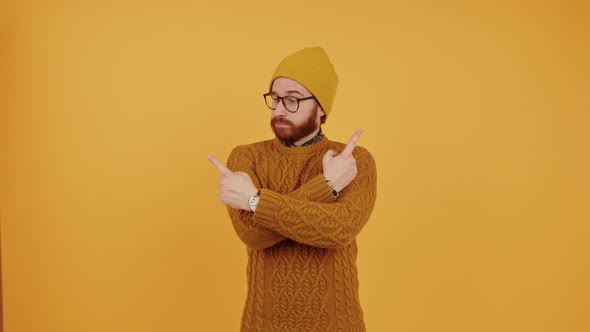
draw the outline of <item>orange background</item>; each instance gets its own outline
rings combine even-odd
[[[120,4],[62,1],[50,5],[37,1],[0,4],[1,107],[0,122],[1,156],[0,206],[5,330],[9,332],[68,331],[237,331],[246,294],[246,250],[234,233],[224,207],[217,201],[217,172],[204,156],[209,152],[224,160],[234,146],[273,137],[262,97],[274,68],[283,57],[305,46],[323,45],[329,53],[342,80],[331,117],[323,129],[330,139],[346,141],[359,126],[366,130],[359,142],[374,154],[379,171],[378,200],[371,220],[359,237],[360,294],[369,331],[569,331],[590,331],[590,192],[589,110],[590,8],[586,1],[523,2],[427,1],[368,1],[345,4],[341,1],[251,2],[237,1],[206,4],[173,2]]]

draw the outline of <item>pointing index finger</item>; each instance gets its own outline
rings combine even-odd
[[[353,135],[350,140],[347,144],[345,148],[342,152],[341,154],[346,156],[351,155],[363,131],[362,129],[358,129]]]
[[[223,163],[211,155],[207,155],[207,159],[215,166],[222,175],[226,175],[230,173],[232,173]]]

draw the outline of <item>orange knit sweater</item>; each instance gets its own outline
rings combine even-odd
[[[237,235],[247,245],[249,258],[247,270],[248,292],[241,324],[241,331],[283,331],[365,331],[363,312],[359,303],[356,261],[357,252],[356,237],[367,222],[373,209],[376,197],[376,170],[374,160],[369,152],[361,147],[355,147],[353,155],[357,161],[358,175],[335,199],[322,174],[322,159],[328,148],[340,153],[344,148],[344,144],[330,141],[325,136],[320,142],[304,147],[285,147],[276,139],[236,147],[232,152],[227,163],[231,171],[242,171],[248,173],[260,192],[260,199],[255,213],[227,207]]]

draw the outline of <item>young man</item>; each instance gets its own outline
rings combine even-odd
[[[358,130],[347,144],[330,141],[322,132],[321,126],[329,116],[338,84],[338,77],[325,51],[320,47],[309,47],[290,55],[281,62],[271,78],[270,91],[264,95],[267,106],[271,109],[271,126],[277,138],[271,140],[235,147],[231,153],[226,166],[212,156],[207,156],[223,176],[220,182],[220,201],[227,205],[230,217],[237,234],[248,248],[248,294],[242,318],[241,331],[365,331],[363,312],[359,303],[356,261],[357,251],[356,237],[369,219],[376,200],[376,167],[371,154],[364,148],[355,146],[362,132]]]

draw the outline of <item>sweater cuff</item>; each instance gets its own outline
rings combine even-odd
[[[253,215],[253,219],[264,224],[275,221],[275,213],[281,209],[285,199],[282,195],[263,187],[260,191],[260,199],[255,212]],[[333,194],[323,175],[318,175],[305,184],[307,191],[306,197],[316,203],[328,203],[333,202],[337,199]]]
[[[306,184],[309,188],[309,194],[307,195],[312,201],[322,203],[329,203],[337,200],[332,191],[324,176],[321,174],[313,178]]]
[[[274,219],[274,214],[275,212],[281,204],[281,200],[280,195],[270,190],[264,188],[260,190],[260,199],[256,208],[256,210],[253,216],[254,220],[258,221],[263,220],[270,220]]]

